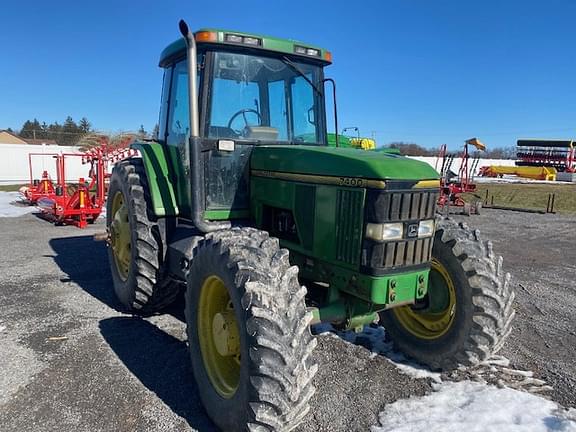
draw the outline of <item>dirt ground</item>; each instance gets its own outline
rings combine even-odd
[[[215,430],[202,409],[191,373],[185,340],[182,310],[177,307],[163,315],[142,319],[121,313],[112,292],[105,245],[92,241],[92,234],[103,229],[100,223],[83,231],[72,227],[55,227],[30,214],[20,218],[0,218],[0,431],[166,431]],[[506,266],[517,289],[517,320],[513,334],[501,353],[511,360],[513,367],[532,371],[554,388],[548,396],[567,407],[576,407],[576,321],[573,309],[576,305],[576,217],[485,211],[482,215],[465,218],[469,224],[479,228],[486,238],[493,239],[495,249],[504,256]],[[430,379],[416,379],[404,374],[384,356],[374,356],[363,346],[350,344],[336,337],[320,336],[316,356],[321,368],[315,380],[318,390],[312,402],[311,413],[298,431],[345,431],[368,430],[385,404],[414,395],[422,395],[431,390]],[[451,379],[463,378],[456,373]]]

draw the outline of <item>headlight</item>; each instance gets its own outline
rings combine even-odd
[[[366,227],[366,237],[373,240],[378,241],[397,240],[402,239],[403,235],[403,223],[392,223],[380,224],[368,223]]]
[[[427,220],[423,221],[420,222],[418,228],[418,238],[423,238],[430,237],[433,235],[434,231],[434,221],[432,218],[431,220]]]

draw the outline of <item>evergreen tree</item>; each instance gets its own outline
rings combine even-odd
[[[54,140],[56,141],[58,145],[63,145],[63,143],[61,143],[62,133],[62,126],[57,122],[53,122],[55,123],[51,123],[48,127],[48,134],[49,138]]]
[[[42,122],[41,127],[40,125],[40,130],[39,134],[38,131],[36,134],[37,138],[46,139],[51,139],[49,136],[48,129],[48,125],[45,123],[47,122]]]
[[[65,121],[62,127],[62,135],[60,145],[75,145],[79,140],[81,136],[81,132],[79,127],[74,121],[71,116],[68,116]]]
[[[19,136],[24,139],[29,138],[33,138],[33,124],[30,120],[26,120],[20,130]]]
[[[82,133],[89,133],[91,130],[91,124],[86,117],[82,117],[82,118],[79,123],[79,127]]]
[[[49,124],[45,122],[40,123],[35,117],[32,121],[28,120],[25,121],[18,135],[24,139],[46,139],[55,140],[58,145],[76,145],[81,138],[92,131],[92,127],[86,116],[82,118],[77,125],[71,116],[68,116],[62,126],[57,122]]]
[[[34,119],[32,124],[33,128],[33,135],[37,138],[39,137],[37,136],[41,133],[42,127],[39,121],[35,118]]]
[[[27,120],[23,125],[20,131],[19,136],[25,139],[30,139],[39,138],[41,131],[41,126],[38,120],[35,117],[33,121]]]

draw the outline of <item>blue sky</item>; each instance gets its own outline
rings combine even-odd
[[[464,139],[478,135],[489,147],[513,146],[517,137],[576,137],[576,2],[569,0],[450,1],[438,0],[325,1],[218,1],[200,2],[163,0],[116,1],[102,0],[92,2],[23,0],[3,3],[0,31],[0,128],[19,128],[26,119],[36,117],[42,122],[63,121],[68,114],[76,120],[86,115],[96,129],[113,131],[137,129],[141,123],[150,131],[157,121],[162,74],[156,63],[161,49],[179,36],[177,22],[184,17],[192,28],[219,27],[297,39],[330,49],[335,63],[327,69],[327,75],[337,80],[340,126],[358,126],[365,137],[374,133],[379,144],[404,140],[435,148],[443,142],[456,149]]]

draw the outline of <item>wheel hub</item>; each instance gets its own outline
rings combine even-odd
[[[240,379],[241,357],[241,350],[240,335],[233,305],[227,287],[221,278],[215,275],[211,275],[206,278],[200,289],[199,298],[197,327],[200,349],[202,356],[205,370],[215,391],[225,398],[231,398],[238,388]]]
[[[226,310],[226,311],[215,313],[212,323],[212,331],[214,343],[217,351],[220,355],[225,357],[238,355],[240,351],[240,347],[239,334],[233,310]]]
[[[393,309],[396,318],[404,329],[418,338],[430,340],[436,339],[446,334],[451,327],[454,320],[456,308],[456,290],[454,282],[451,276],[445,266],[437,260],[433,259],[429,282],[428,294],[428,300],[429,304],[427,308],[415,310],[410,306],[404,306]]]
[[[119,191],[114,195],[113,199],[110,229],[110,243],[116,264],[116,268],[121,279],[126,280],[128,276],[131,259],[131,239],[130,226],[127,206],[126,206],[123,194]]]

